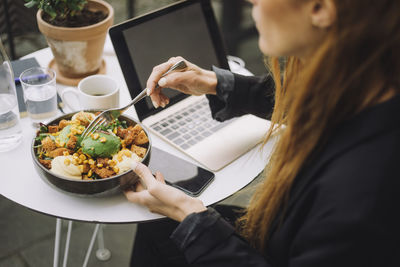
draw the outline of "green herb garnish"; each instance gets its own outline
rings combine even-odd
[[[48,131],[48,126],[42,123],[40,123],[39,129],[39,133],[47,133]]]

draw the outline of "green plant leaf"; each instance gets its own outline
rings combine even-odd
[[[57,18],[62,20],[63,19],[77,14],[84,9],[85,5],[87,4],[87,0],[25,0],[25,6],[29,8],[36,6],[41,9],[52,18],[50,19],[53,20]]]
[[[53,7],[49,6],[45,6],[43,9],[44,13],[45,11],[49,16],[50,14],[51,19],[55,19],[57,17],[57,13],[55,9]]]
[[[31,8],[37,6],[38,4],[38,2],[34,0],[26,0],[24,1],[28,3],[23,4],[28,8]]]

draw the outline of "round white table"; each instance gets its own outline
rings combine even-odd
[[[128,202],[122,194],[113,196],[97,198],[73,196],[55,189],[41,179],[34,168],[30,150],[30,146],[35,134],[35,130],[31,125],[29,118],[22,118],[21,122],[23,130],[23,141],[17,148],[12,151],[0,154],[1,175],[2,185],[0,189],[0,194],[9,199],[30,209],[60,218],[90,222],[113,223],[125,223],[140,222],[160,218],[161,216],[151,213],[142,207]],[[262,151],[259,145],[221,170],[215,173],[215,179],[210,185],[198,198],[208,205],[221,201],[250,183],[262,170],[265,166],[273,144],[267,144]],[[123,77],[118,61],[108,40],[105,47],[104,58],[106,62],[107,74],[115,78],[120,84],[120,105],[127,104],[131,98]],[[194,163],[194,161],[156,136],[151,134],[153,145]],[[50,48],[45,48],[29,55],[28,57],[35,57],[41,66],[47,66],[52,58]],[[137,118],[135,110],[132,106],[126,113],[132,117]],[[66,87],[59,84],[57,89],[61,91]]]
[[[23,141],[17,148],[10,152],[0,153],[1,176],[2,183],[0,190],[0,194],[13,201],[34,211],[64,219],[98,223],[129,223],[142,222],[163,217],[150,212],[144,207],[128,202],[123,194],[104,197],[82,197],[73,195],[57,190],[41,179],[34,167],[30,150],[31,143],[36,131],[32,126],[29,118],[22,118],[21,122],[23,130]],[[265,146],[257,146],[221,170],[215,173],[215,179],[199,197],[207,207],[228,197],[250,183],[264,168],[271,152],[273,144],[268,142]],[[107,39],[104,54],[104,59],[106,63],[106,73],[116,79],[120,84],[120,105],[127,104],[131,98],[118,62],[109,39]],[[187,160],[195,163],[193,160],[163,141],[155,135],[151,135],[153,145]],[[25,57],[35,57],[41,66],[47,66],[52,58],[50,48],[44,48]],[[132,106],[126,113],[132,117],[137,118],[135,110]],[[57,90],[61,92],[66,86],[58,84]],[[246,74],[245,70],[241,71]],[[240,71],[240,68],[235,70]]]

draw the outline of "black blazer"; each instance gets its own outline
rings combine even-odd
[[[333,134],[328,143],[310,165],[306,166],[296,177],[284,218],[280,224],[275,220],[271,237],[263,254],[258,253],[225,222],[216,211],[210,208],[206,212],[190,215],[180,224],[171,237],[184,252],[188,261],[199,266],[261,266],[334,267],[400,266],[400,95],[386,102],[379,104],[364,111],[340,125]],[[235,75],[233,79],[236,84],[249,84],[246,88],[236,88],[229,93],[219,92],[217,97],[210,97],[210,103],[214,109],[214,114],[220,113],[227,118],[232,114],[239,115],[238,109],[229,112],[229,107],[237,105],[241,102],[247,106],[246,89],[253,97],[260,91],[260,98],[267,96],[265,86],[271,83],[270,78],[263,79],[249,78]],[[271,106],[251,113],[266,115],[273,108]],[[235,90],[241,90],[239,100],[235,96]]]

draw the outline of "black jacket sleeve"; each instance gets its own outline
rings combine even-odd
[[[211,207],[207,211],[200,213],[194,213],[186,217],[183,222],[179,224],[175,231],[172,233],[171,238],[181,251],[183,251],[188,262],[197,266],[218,267],[244,266],[249,267],[255,266],[260,267],[266,267],[271,266],[266,259],[237,234],[232,226],[221,217],[222,216]]]
[[[217,95],[207,95],[212,113],[213,118],[219,121],[222,121],[247,114],[252,114],[265,119],[270,119],[274,104],[274,98],[275,86],[272,76],[268,75],[262,77],[246,76],[235,74],[229,71],[213,67],[213,71],[216,73],[218,81],[217,88]]]

